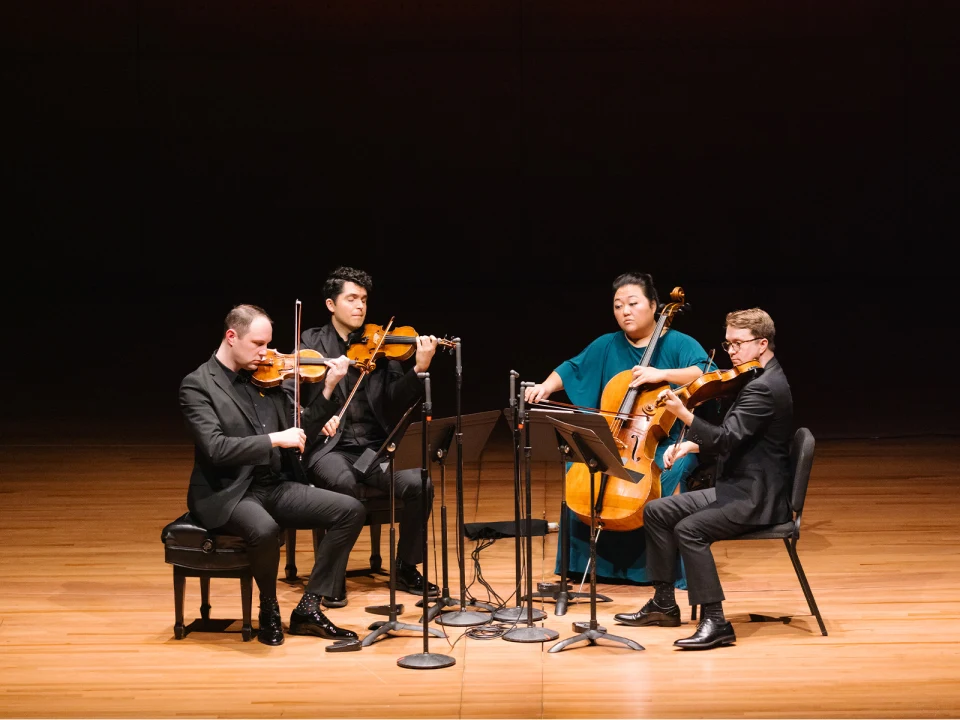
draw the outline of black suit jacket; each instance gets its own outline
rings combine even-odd
[[[376,368],[361,380],[366,386],[366,398],[374,415],[385,433],[389,433],[408,408],[422,398],[424,391],[423,382],[413,370],[413,365],[405,371],[402,362],[380,358],[376,362]],[[331,322],[320,327],[304,330],[301,335],[301,347],[315,350],[325,357],[337,357],[341,354],[337,332]],[[328,440],[318,431],[323,427],[321,422],[314,432],[308,432],[306,449],[304,455],[307,464],[312,465],[316,460],[334,449],[342,436],[340,431]],[[301,386],[301,400],[306,412],[310,409],[316,396],[320,395],[319,382]],[[347,376],[340,381],[335,397],[341,405],[352,389]],[[289,385],[284,386],[290,393]]]
[[[691,435],[703,451],[719,455],[715,486],[718,504],[727,518],[741,524],[764,525],[785,522],[791,518],[789,499],[792,482],[789,461],[789,448],[794,434],[792,392],[779,362],[774,356],[767,364],[762,374],[745,385],[732,403],[720,425],[712,424],[697,416],[690,427]]]
[[[214,356],[182,379],[179,391],[179,400],[187,428],[195,443],[195,459],[189,485],[187,503],[191,515],[206,528],[217,528],[227,522],[236,505],[248,489],[256,466],[270,464],[272,446],[269,437],[241,399],[237,388]],[[309,423],[319,423],[320,428],[335,411],[338,405],[325,399],[321,393],[311,413],[304,412],[302,426],[309,435]],[[293,409],[281,387],[262,390],[276,405],[283,430],[292,423]],[[297,452],[287,451],[284,458],[297,480],[304,483],[305,477]]]

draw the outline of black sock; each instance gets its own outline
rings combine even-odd
[[[720,622],[724,622],[725,618],[722,606],[722,602],[715,602],[711,603],[704,603],[702,606],[702,612],[701,614],[703,619],[709,619]]]
[[[655,594],[653,600],[660,608],[670,608],[676,605],[673,583],[662,582],[654,581]]]
[[[302,597],[296,608],[296,611],[305,614],[313,614],[319,611],[319,597],[313,593],[305,592]]]

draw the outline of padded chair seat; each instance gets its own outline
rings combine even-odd
[[[249,566],[245,543],[240,537],[215,533],[203,527],[194,521],[188,512],[164,527],[161,535],[165,548],[165,559],[167,563],[198,570],[228,570],[245,568]]]

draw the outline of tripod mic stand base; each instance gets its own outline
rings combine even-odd
[[[645,650],[643,646],[630,639],[618,636],[608,634],[599,626],[595,629],[588,629],[584,632],[561,641],[551,647],[548,652],[552,653],[561,651],[571,644],[584,640],[588,640],[590,645],[596,645],[599,638],[621,643],[634,650]]]
[[[398,666],[409,669],[433,669],[449,667],[455,664],[455,658],[446,655],[434,653],[425,652],[410,655],[399,658],[397,662]]]
[[[361,644],[364,647],[368,647],[381,637],[392,631],[407,631],[416,632],[422,635],[424,631],[424,626],[398,622],[395,620],[388,621],[378,621],[370,625],[368,629],[373,631],[362,639]],[[431,627],[427,629],[432,636],[439,637],[446,637],[440,630]]]
[[[462,607],[461,603],[456,600],[449,597],[445,596],[429,604],[427,612],[427,622],[433,621],[444,609],[453,607],[458,608]],[[473,599],[469,599],[463,609],[472,608],[478,608],[482,611],[486,611],[493,612],[497,610],[496,606]],[[423,607],[423,601],[421,600],[416,603],[416,607]],[[423,622],[423,616],[417,622]]]
[[[514,607],[512,608],[506,608],[496,611],[493,615],[493,619],[500,622],[509,622],[507,623],[517,622],[526,618],[528,614],[528,608],[524,607]],[[547,618],[547,613],[535,607],[532,611],[532,617],[533,621],[539,621]]]
[[[543,642],[559,638],[559,633],[549,628],[537,627],[520,627],[510,630],[501,637],[506,641],[525,643]]]
[[[456,627],[462,627],[477,626],[486,624],[492,620],[492,614],[490,613],[467,611],[451,611],[453,612],[442,613],[435,619],[438,624]]]

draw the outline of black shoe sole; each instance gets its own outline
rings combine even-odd
[[[345,607],[348,603],[348,602],[345,596],[342,600],[336,601],[325,597],[321,597],[321,603],[324,607],[331,608],[331,609]]]
[[[649,616],[642,619],[632,620],[615,617],[616,622],[625,625],[637,627],[648,626],[673,627],[679,627],[682,623],[680,618],[673,618],[662,616]]]
[[[304,626],[296,625],[291,625],[289,633],[295,635],[320,637],[324,639],[337,640],[350,640],[357,639],[356,635],[347,636],[341,635],[335,635],[327,633],[316,627],[311,625]]]
[[[397,580],[397,588],[404,591],[415,595],[422,596],[423,594],[423,589],[417,589],[413,588],[405,582],[401,580]],[[428,591],[428,598],[435,598],[439,596],[439,587],[434,591]]]
[[[685,650],[706,650],[721,646],[735,644],[736,640],[735,636],[731,637],[727,636],[727,637],[718,638],[708,643],[704,643],[680,645],[676,643],[673,643],[678,647]]]
[[[258,632],[257,639],[259,643],[269,646],[277,646],[282,645],[284,641],[284,637],[282,635],[277,642],[268,641],[262,638]]]

